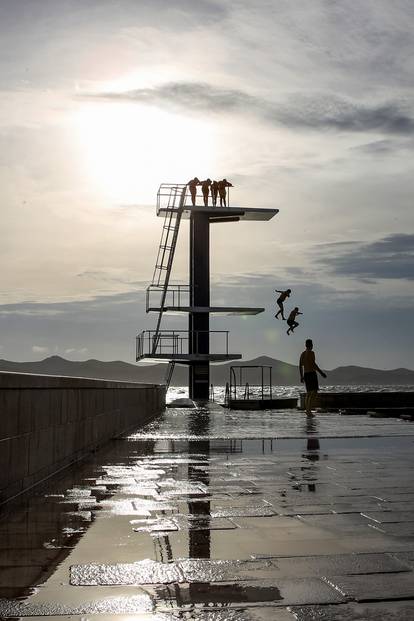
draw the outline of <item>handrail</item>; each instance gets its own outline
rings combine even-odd
[[[188,187],[188,184],[178,183],[162,183],[159,187],[157,194],[157,206],[156,210],[158,215],[161,209],[172,209],[176,211],[178,207],[172,206],[169,203],[169,198],[172,191],[178,191]],[[204,206],[203,194],[197,189],[196,198],[196,207]],[[183,206],[186,210],[193,207],[189,194],[187,192],[186,194]],[[209,208],[213,208],[216,207],[218,211],[223,208],[217,205],[213,205],[211,191],[209,193]],[[230,190],[232,186],[226,186],[226,196],[227,206],[230,207]],[[197,204],[197,199],[201,199],[201,203]]]
[[[167,286],[164,303],[164,307],[169,306],[180,308],[182,304],[183,297],[187,296],[187,304],[183,304],[189,307],[189,301],[188,296],[190,295],[191,289],[190,285],[184,284],[174,284]],[[148,313],[152,308],[152,310],[160,308],[161,300],[160,296],[162,296],[165,288],[161,285],[156,285],[150,284],[146,290],[146,312]],[[157,295],[157,300],[155,305],[151,302],[151,298]]]
[[[185,355],[189,354],[190,339],[193,346],[192,353],[202,355],[205,343],[205,335],[224,335],[224,347],[222,343],[220,352],[216,352],[227,356],[229,352],[229,341],[228,339],[229,331],[221,330],[198,330],[194,331],[182,330],[145,330],[136,336],[136,352],[137,360],[149,355],[161,354],[178,355]]]
[[[261,400],[272,399],[272,367],[267,365],[232,365],[230,368],[230,383],[229,390],[230,398],[236,400],[239,398],[246,400],[250,399],[251,394],[252,395],[256,393],[250,389],[258,388],[259,396],[254,398],[260,398]],[[249,369],[253,369],[260,370],[260,383],[243,382],[243,372]],[[264,379],[264,373],[265,369],[268,373],[269,383],[266,383]],[[236,371],[238,371],[239,378]]]

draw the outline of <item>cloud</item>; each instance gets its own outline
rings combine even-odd
[[[358,241],[343,243],[322,244],[318,246],[316,251],[322,255],[317,260],[328,267],[332,271],[339,275],[352,276],[368,279],[399,279],[414,280],[414,234],[405,234],[401,233],[387,236],[376,241],[367,243]]]
[[[397,102],[390,102],[373,105],[365,105],[327,93],[311,95],[294,94],[284,102],[274,102],[241,90],[219,88],[207,83],[197,82],[169,82],[156,87],[117,92],[102,93],[88,96],[105,100],[117,100],[152,105],[194,113],[239,114],[251,114],[266,122],[278,125],[282,125],[295,129],[358,132],[381,132],[387,134],[405,135],[414,133],[414,120],[405,106]]]
[[[46,354],[50,352],[50,349],[47,347],[35,345],[33,345],[32,348],[32,352],[38,354]]]
[[[68,348],[64,350],[64,354],[67,355],[79,355],[83,356],[87,354],[88,352],[88,348],[85,347],[77,349],[78,348],[73,348]]]
[[[401,139],[383,139],[370,142],[350,148],[352,152],[364,155],[368,155],[369,157],[376,156],[383,156],[391,154],[392,155],[399,151],[408,150],[412,151],[413,143],[411,139],[407,140]]]
[[[28,308],[20,307],[20,305],[6,305],[0,308],[0,316],[14,315],[18,316],[35,317],[44,317],[49,316],[51,317],[62,314],[65,311],[51,308],[44,308],[41,304],[39,309],[34,307]]]

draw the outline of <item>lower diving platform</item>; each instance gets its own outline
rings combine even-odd
[[[165,289],[163,286],[151,285],[146,289],[146,312],[169,313],[206,313],[219,315],[258,315],[266,310],[262,307],[242,307],[214,305],[210,306],[191,305],[191,293],[190,286],[185,284],[172,284]]]
[[[136,336],[136,362],[145,359],[176,361],[181,363],[196,362],[222,362],[242,359],[242,354],[229,353],[229,346],[228,331],[200,330],[191,332],[184,330],[145,330]]]

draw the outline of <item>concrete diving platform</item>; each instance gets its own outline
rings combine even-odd
[[[242,354],[230,353],[228,331],[216,330],[198,330],[194,331],[182,330],[145,330],[136,336],[136,360],[150,359],[162,361],[167,360],[186,363],[195,362],[222,362],[242,359]]]
[[[165,306],[163,309],[163,313],[203,313],[227,315],[256,315],[264,312],[265,308],[243,307],[228,307],[212,306],[208,307],[194,306]],[[160,312],[161,308],[159,307],[148,307],[147,312]]]
[[[243,356],[240,354],[222,354],[218,353],[202,354],[194,353],[180,354],[182,353],[172,354],[166,353],[162,354],[156,353],[157,354],[147,353],[142,356],[139,360],[149,359],[161,361],[173,361],[185,363],[188,362],[223,362],[236,360],[240,360]]]
[[[234,207],[204,206],[198,205],[194,206],[190,205],[185,205],[183,209],[181,217],[184,219],[190,219],[192,215],[199,214],[208,215],[210,223],[219,222],[232,222],[241,220],[246,221],[270,221],[279,211],[279,209],[273,208],[256,208]],[[177,213],[179,210],[178,204],[174,210],[163,205],[157,209],[157,216],[164,217],[168,213]]]

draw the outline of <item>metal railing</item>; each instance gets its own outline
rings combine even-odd
[[[222,355],[229,355],[229,346],[228,331],[216,330],[200,330],[191,332],[184,330],[145,330],[136,336],[136,361],[146,357],[164,355],[167,359],[172,356],[177,357],[181,355],[196,354],[203,354],[210,350],[210,346],[214,344],[218,341],[218,350],[211,353]]]
[[[230,367],[230,381],[227,392],[227,403],[229,399],[238,399],[247,400],[252,397],[258,399],[272,399],[272,367],[263,365],[238,365]],[[245,380],[247,374],[251,379],[258,375],[258,381],[253,383]],[[267,374],[267,382],[265,377]]]
[[[171,195],[184,189],[187,188],[184,200],[184,208],[187,209],[193,207],[190,193],[187,184],[177,183],[165,183],[161,184],[157,193],[157,216],[161,210],[177,209],[171,202]],[[204,206],[204,200],[201,189],[197,188],[196,199],[196,207],[200,207]],[[217,198],[217,204],[214,204],[212,193],[210,188],[208,199],[208,207],[216,207],[220,210],[220,197]],[[227,207],[230,207],[230,187],[226,187],[226,197]]]
[[[173,307],[177,308],[188,307],[190,304],[190,285],[169,285],[165,292],[164,303],[164,307]],[[151,310],[160,310],[164,292],[164,286],[150,285],[146,291],[146,310],[147,314]]]

